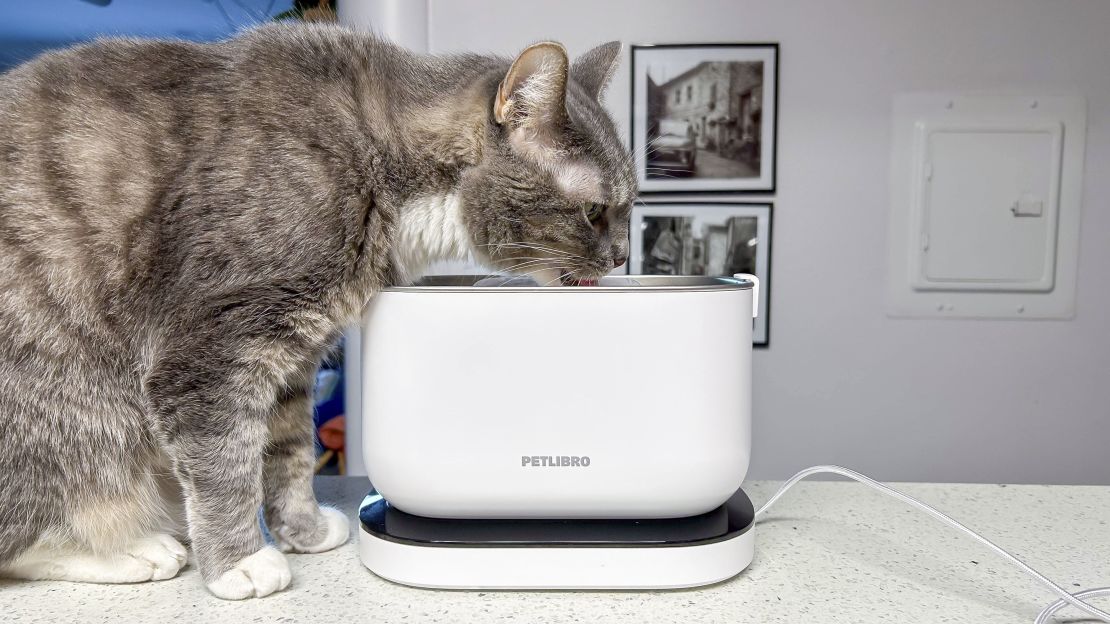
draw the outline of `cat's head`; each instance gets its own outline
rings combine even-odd
[[[633,163],[600,99],[619,61],[620,43],[613,42],[596,47],[571,63],[562,45],[546,42],[530,46],[518,56],[500,82],[490,104],[493,129],[479,165],[465,172],[461,187],[465,219],[480,259],[505,272],[530,275],[543,285],[591,282],[627,261],[629,246],[629,216],[637,190]]]

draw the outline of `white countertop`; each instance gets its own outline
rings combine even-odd
[[[257,601],[223,602],[207,593],[192,565],[171,581],[122,586],[45,582],[0,581],[0,622],[322,622],[455,622],[629,623],[796,622],[831,623],[888,622],[909,623],[966,622],[978,624],[1029,622],[1054,596],[978,544],[911,508],[852,482],[807,482],[796,486],[756,528],[756,556],[751,566],[737,578],[702,589],[646,592],[479,592],[419,590],[396,585],[374,576],[358,562],[354,540],[327,554],[289,556],[295,580],[286,591]],[[1071,590],[1110,585],[1110,487],[904,484],[896,486],[956,517]],[[317,498],[353,515],[369,484],[364,478],[320,477],[317,482]],[[751,481],[743,486],[758,507],[778,484]],[[1078,614],[1065,609],[1061,622]],[[1110,606],[1110,600],[1096,599],[1095,605]]]

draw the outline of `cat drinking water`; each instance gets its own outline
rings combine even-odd
[[[348,520],[340,511],[319,507],[312,490],[313,444],[311,390],[318,361],[378,289],[416,279],[429,261],[469,258],[545,285],[592,283],[628,257],[628,214],[636,191],[632,163],[599,99],[618,62],[619,44],[603,44],[571,62],[559,43],[537,43],[512,60],[480,55],[425,56],[335,25],[265,25],[218,44],[114,39],[46,54],[0,77],[0,576],[123,584],[171,578],[186,564],[186,542],[211,593],[226,599],[261,597],[288,586],[291,575],[284,553],[317,553],[348,540]],[[267,546],[256,515],[260,508],[275,543]]]

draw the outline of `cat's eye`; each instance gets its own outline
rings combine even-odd
[[[603,205],[595,203],[585,203],[583,207],[587,220],[592,223],[596,223],[601,218],[604,213],[605,209]]]

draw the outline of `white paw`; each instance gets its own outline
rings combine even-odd
[[[346,543],[350,537],[349,532],[349,521],[345,514],[337,509],[326,507],[321,507],[320,511],[325,518],[328,530],[324,540],[314,548],[304,551],[314,553],[328,551]]]
[[[267,546],[241,560],[235,566],[207,585],[210,591],[219,598],[230,600],[239,600],[254,597],[263,597],[287,587],[291,580],[291,572],[284,555],[275,548]]]
[[[4,575],[16,578],[102,583],[134,583],[173,578],[185,564],[187,557],[184,547],[167,534],[156,534],[133,541],[121,552],[94,554],[90,552],[70,552],[43,547],[35,547],[4,568]]]
[[[61,557],[53,562],[40,573],[30,578],[56,579],[83,582],[116,584],[117,583],[138,583],[152,580],[154,576],[154,566],[149,560],[128,554],[115,553],[106,555],[81,554]]]
[[[172,537],[166,534],[156,534],[151,536],[138,539],[127,548],[126,554],[147,564],[149,569],[147,577],[141,580],[162,580],[175,577],[180,569],[184,566],[187,560],[187,553],[185,548]]]
[[[283,552],[318,553],[330,550],[347,542],[349,538],[349,522],[345,514],[337,509],[326,507],[320,507],[320,516],[319,521],[323,522],[326,528],[326,533],[321,541],[311,544],[304,543],[290,527],[279,527],[273,536]]]

